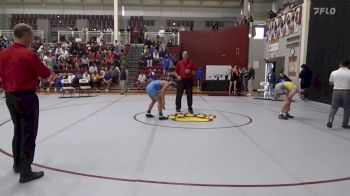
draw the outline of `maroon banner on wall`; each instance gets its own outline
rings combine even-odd
[[[191,59],[195,61],[196,65],[201,66],[205,69],[205,65],[237,65],[241,67],[249,65],[248,64],[249,40],[248,36],[249,32],[249,25],[241,25],[241,26],[216,30],[217,31],[198,31],[180,32],[181,47],[181,51],[186,50],[188,51]]]

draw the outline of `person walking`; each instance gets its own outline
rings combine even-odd
[[[39,82],[39,78],[45,79],[51,75],[51,70],[43,64],[35,52],[29,49],[33,40],[34,36],[32,27],[26,24],[21,23],[14,26],[14,44],[9,48],[3,50],[0,54],[0,76],[2,79],[2,86],[6,92],[6,103],[14,125],[14,135],[12,143],[13,156],[14,162],[13,169],[15,173],[20,173],[19,183],[25,183],[40,178],[45,175],[43,171],[33,172],[31,166],[34,158],[39,117],[39,102],[38,97],[35,92]]]
[[[255,71],[252,65],[249,65],[248,70],[247,78],[248,84],[248,92],[247,96],[252,96],[253,92],[253,84],[255,77]]]
[[[183,59],[178,62],[176,66],[176,70],[178,82],[177,84],[176,103],[176,112],[181,112],[181,101],[184,89],[186,92],[188,109],[189,113],[193,113],[192,103],[193,101],[193,94],[192,96],[193,90],[193,78],[196,74],[196,67],[193,61],[189,59],[189,55],[187,50],[183,51],[182,56]]]
[[[337,112],[339,107],[343,106],[344,113],[343,117],[343,121],[342,128],[349,129],[350,129],[349,123],[350,111],[350,98],[349,100],[350,94],[350,71],[348,67],[349,65],[349,61],[345,60],[347,61],[344,61],[340,62],[339,69],[332,72],[329,79],[330,85],[334,86],[333,87],[332,101],[327,126],[328,128],[332,128],[335,115]]]
[[[124,66],[122,66],[120,70],[120,83],[121,91],[121,95],[123,95],[127,92],[126,85],[126,84],[128,80],[128,74],[129,76],[128,69]]]

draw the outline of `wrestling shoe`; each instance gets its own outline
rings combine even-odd
[[[146,116],[148,118],[154,118],[155,116],[150,113],[147,113]]]
[[[180,109],[176,109],[176,113],[181,113],[181,110]]]
[[[328,121],[327,126],[328,128],[332,128],[333,120],[331,117]]]
[[[288,120],[288,117],[282,114],[281,113],[278,117],[278,119],[284,120]]]
[[[294,116],[292,116],[288,113],[284,116],[291,119],[294,119]]]
[[[342,128],[345,129],[350,129],[350,125],[342,125]]]
[[[168,120],[168,117],[163,116],[159,116],[159,120]]]
[[[188,111],[190,114],[193,114],[193,108],[189,108]]]

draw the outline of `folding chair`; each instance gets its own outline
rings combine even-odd
[[[270,96],[268,91],[269,83],[270,82],[262,82],[261,81],[260,86],[263,88],[257,89],[259,99],[260,98],[269,98]]]
[[[80,79],[79,82],[79,96],[81,96],[86,92],[88,96],[92,95],[90,93],[92,88],[88,80],[86,79]]]
[[[72,87],[72,83],[71,80],[67,79],[63,79],[62,82],[63,86],[61,90],[61,98],[65,97],[65,95],[66,91],[70,93],[71,96],[69,97],[73,97],[74,95],[74,90],[75,90],[73,86]]]

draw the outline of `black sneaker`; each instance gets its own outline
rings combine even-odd
[[[291,119],[294,119],[294,116],[292,116],[288,113],[284,116]]]
[[[288,117],[282,114],[281,113],[278,117],[278,119],[284,120],[288,120]]]
[[[342,125],[342,128],[346,129],[350,129],[350,125]]]
[[[177,114],[178,113],[181,113],[181,110],[180,109],[176,109]]]
[[[44,172],[42,171],[37,172],[33,172],[31,171],[30,173],[26,174],[21,174],[19,181],[19,183],[24,183],[32,181],[40,178],[44,176]]]
[[[146,116],[148,118],[154,118],[155,116],[150,113],[147,113]]]
[[[162,116],[161,117],[160,115],[159,120],[168,120],[168,117]]]
[[[332,128],[332,122],[328,122],[327,125],[328,128]]]
[[[191,108],[189,108],[188,111],[190,114],[193,114],[193,109]]]

